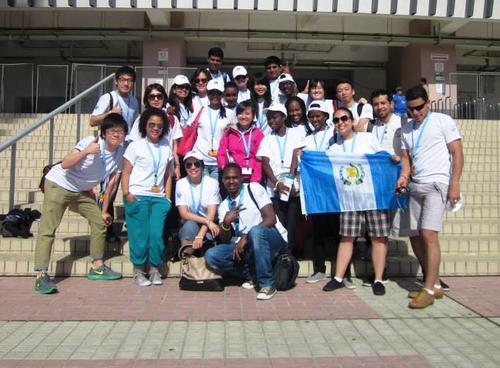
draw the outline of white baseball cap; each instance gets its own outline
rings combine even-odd
[[[203,158],[201,154],[197,151],[191,150],[193,151],[189,151],[184,157],[184,160],[187,160],[189,158],[194,158],[200,161],[203,161]]]
[[[269,107],[265,109],[266,115],[268,111],[275,111],[283,113],[285,116],[286,118],[287,116],[287,111],[286,107],[282,104],[277,102],[273,102]]]
[[[173,85],[178,85],[176,86],[185,85],[187,84],[190,85],[190,82],[188,78],[184,75],[176,75],[173,81]]]
[[[329,117],[329,112],[325,101],[322,101],[318,100],[320,101],[315,101],[311,102],[308,108],[308,115],[310,111],[320,111],[324,113]]]
[[[233,78],[235,78],[239,76],[245,76],[245,78],[248,74],[248,73],[245,67],[240,65],[233,67],[232,74]]]
[[[294,79],[293,78],[290,74],[284,73],[278,77],[279,83],[286,82],[291,82],[295,83]]]
[[[221,92],[222,94],[224,91],[224,85],[217,79],[213,79],[208,82],[207,89],[208,91],[213,90],[217,90]]]

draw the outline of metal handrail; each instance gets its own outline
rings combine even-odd
[[[9,138],[4,142],[0,143],[0,152],[2,152],[11,146],[10,175],[9,198],[9,209],[14,208],[15,178],[16,148],[17,142],[43,125],[48,121],[50,121],[49,134],[49,163],[52,164],[53,160],[54,134],[54,117],[61,112],[65,111],[74,104],[77,103],[76,109],[77,115],[77,129],[76,127],[77,142],[80,138],[81,122],[81,114],[80,101],[86,96],[103,84],[114,78],[114,74],[110,74],[105,78],[90,87],[65,103],[39,119],[35,123],[30,126],[25,128],[14,136]]]

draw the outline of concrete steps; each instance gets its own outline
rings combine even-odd
[[[500,275],[500,174],[500,121],[458,121],[463,138],[465,164],[461,187],[465,200],[465,207],[459,212],[446,214],[444,230],[440,237],[442,256],[441,272],[443,276],[462,275]],[[90,245],[88,223],[77,214],[67,211],[56,234],[50,268],[50,273],[62,276],[86,276],[90,266],[88,254]],[[17,148],[16,188],[15,199],[18,206],[41,210],[43,196],[37,189],[42,167],[48,163],[48,124],[18,143]],[[0,238],[0,275],[32,275],[33,261],[36,239]],[[408,238],[391,238],[388,260],[388,275],[393,276],[412,276],[420,273],[419,265],[411,250]],[[72,150],[76,142],[76,114],[63,114],[56,117],[54,159],[59,160]],[[122,241],[107,244],[106,251],[108,262],[113,268],[127,276],[132,276],[126,232],[122,232]],[[0,114],[0,142],[32,123],[41,115],[21,114]],[[0,214],[8,211],[8,191],[10,172],[10,151],[0,152]],[[366,259],[366,251],[362,240],[355,250],[355,259],[352,269],[353,274],[360,276],[371,273],[371,264]],[[88,115],[82,117],[82,127],[81,136],[95,135],[97,129],[88,126]],[[301,260],[300,276],[306,276],[312,273],[312,261]],[[117,209],[116,219],[124,219],[120,192],[115,202]],[[180,263],[170,264],[170,275],[179,276]],[[38,224],[34,223],[31,231],[37,236]]]

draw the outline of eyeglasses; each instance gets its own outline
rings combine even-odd
[[[156,129],[154,128],[161,130],[163,129],[163,124],[148,123],[147,125],[149,129]]]
[[[415,110],[416,111],[420,111],[424,108],[427,103],[428,102],[424,102],[423,104],[417,106],[411,107],[412,106],[407,106],[407,110],[410,111],[410,112]]]
[[[183,89],[187,90],[191,88],[192,87],[188,84],[185,84],[181,85],[176,85],[176,89]],[[198,83],[197,81],[196,83]]]
[[[200,79],[196,79],[193,81],[197,84],[203,84],[207,83],[208,79],[204,78],[205,79],[198,78]]]
[[[135,81],[131,78],[118,78],[117,82],[121,84],[129,83],[133,83]]]
[[[237,76],[233,79],[238,80],[244,80],[248,77],[246,76],[238,75],[240,76]]]
[[[116,128],[111,128],[113,129],[109,129],[106,131],[112,134],[115,134],[124,135],[125,133],[124,129]]]
[[[350,118],[348,115],[344,115],[340,117],[335,117],[331,120],[335,123],[333,124],[338,124],[340,121],[345,122],[346,122],[351,119]]]
[[[148,97],[149,100],[160,100],[164,99],[164,98],[163,94],[150,94]]]
[[[196,168],[200,168],[201,166],[201,162],[197,161],[193,162],[186,162],[185,164],[185,168],[187,169],[191,169],[192,167]]]

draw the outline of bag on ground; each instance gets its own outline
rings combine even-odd
[[[223,291],[224,287],[222,281],[222,276],[218,275],[211,271],[206,267],[205,260],[200,250],[193,250],[192,245],[183,245],[179,251],[179,257],[181,261],[181,277],[179,283],[179,287],[181,290],[194,291]]]
[[[287,251],[287,252],[279,255],[276,260],[273,269],[273,276],[275,287],[279,290],[283,291],[288,290],[294,287],[296,283],[295,282],[299,272],[299,264],[295,257]]]

